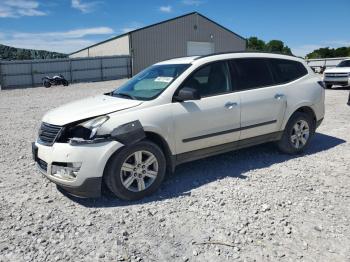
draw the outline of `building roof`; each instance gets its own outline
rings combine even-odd
[[[190,13],[189,13],[179,16],[166,20],[140,28],[133,30],[123,34],[119,35],[97,43],[79,50],[72,53],[68,55],[71,55],[77,53],[90,48],[119,38],[133,33],[138,31],[142,30],[155,26],[172,21],[178,19],[188,16],[193,15],[198,15],[222,28],[223,29],[229,32],[245,41],[246,41],[246,39],[225,27],[212,20],[205,16],[197,12],[192,12]]]

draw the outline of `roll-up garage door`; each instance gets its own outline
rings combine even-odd
[[[208,42],[198,42],[188,41],[187,44],[187,55],[190,56],[205,55],[214,53],[215,51],[214,43]]]

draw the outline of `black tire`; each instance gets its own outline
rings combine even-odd
[[[326,84],[326,89],[331,89],[333,85],[331,84]]]
[[[281,139],[277,143],[279,150],[283,152],[283,153],[292,154],[297,154],[301,153],[308,147],[313,136],[315,132],[315,122],[313,118],[313,117],[306,113],[299,112],[295,112],[291,117],[288,122],[286,126]],[[295,131],[293,131],[294,126],[301,121],[306,121],[309,127],[309,135],[307,139],[305,144],[298,148],[294,145],[291,138]]]
[[[68,86],[69,84],[67,80],[62,80],[63,87],[64,86]]]
[[[152,142],[147,140],[143,140],[133,145],[125,147],[115,153],[110,159],[106,167],[104,178],[105,183],[110,191],[116,196],[121,199],[126,200],[137,200],[145,197],[155,192],[160,186],[165,176],[166,170],[166,159],[163,152],[156,144]],[[148,187],[141,191],[135,192],[130,190],[124,186],[122,182],[122,178],[121,169],[124,162],[134,153],[141,150],[149,152],[154,155],[158,163],[158,172],[156,177],[152,183]],[[132,176],[132,173],[124,173],[125,175]],[[137,183],[137,178],[136,178],[133,183]]]
[[[48,81],[44,81],[43,84],[45,88],[50,88],[51,87],[51,83]]]

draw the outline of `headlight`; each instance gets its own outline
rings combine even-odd
[[[90,140],[94,138],[98,130],[109,118],[108,116],[101,116],[95,118],[79,124],[70,129],[69,134],[69,138],[81,138],[86,140]]]
[[[96,118],[95,118],[81,124],[81,126],[82,126],[90,130],[91,130],[91,135],[90,133],[89,139],[92,139],[96,134],[98,130],[109,118],[108,116],[101,116]]]

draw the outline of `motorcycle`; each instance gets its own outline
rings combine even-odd
[[[63,75],[59,74],[52,77],[46,76],[43,79],[42,77],[43,84],[47,89],[53,85],[59,85],[68,86],[69,84],[67,80],[65,79]]]

